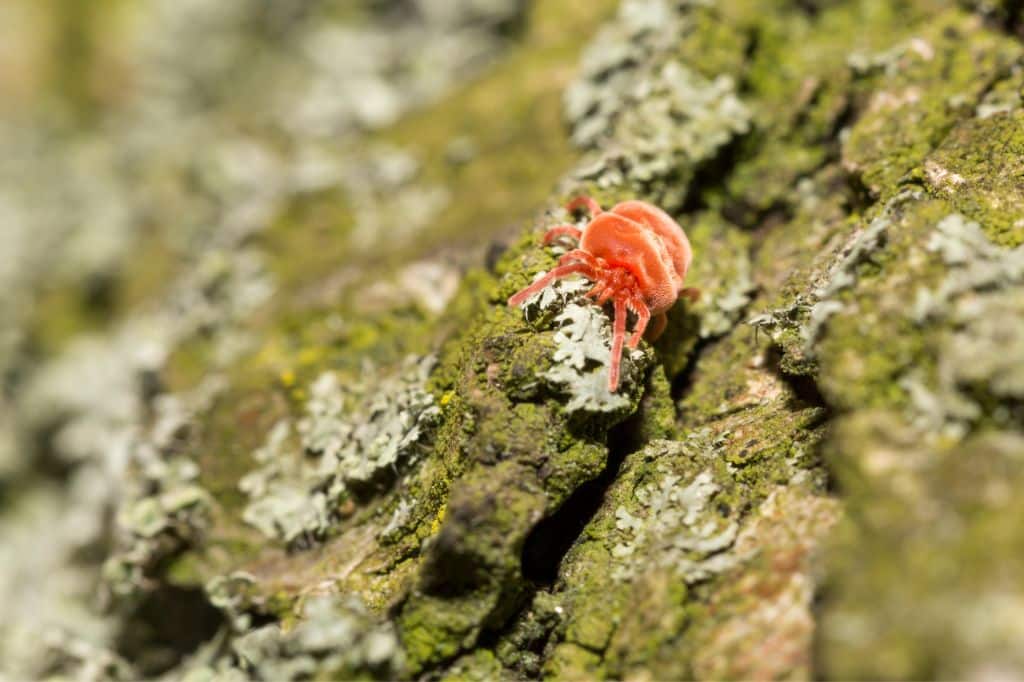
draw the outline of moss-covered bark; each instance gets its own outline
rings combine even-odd
[[[1018,4],[913,0],[661,2],[627,2],[598,30],[603,4],[550,3],[483,22],[498,36],[521,26],[520,42],[468,89],[443,96],[371,134],[351,132],[336,181],[305,192],[282,189],[254,234],[215,233],[219,259],[190,271],[181,288],[207,312],[174,331],[166,359],[124,367],[119,358],[139,338],[119,326],[93,348],[73,348],[29,375],[18,437],[40,443],[39,463],[21,463],[3,480],[67,486],[66,472],[103,470],[88,437],[128,443],[116,494],[82,510],[96,519],[117,509],[117,532],[98,535],[85,574],[110,593],[101,631],[72,628],[52,670],[76,672],[88,664],[115,678],[163,671],[194,676],[350,676],[443,679],[716,679],[1021,676],[1024,567],[1015,491],[1024,470],[1024,57]],[[609,315],[581,299],[582,286],[567,280],[515,310],[504,301],[556,261],[557,250],[539,244],[543,228],[567,218],[556,206],[583,191],[607,205],[632,196],[663,205],[688,232],[696,256],[686,284],[702,289],[699,303],[678,302],[661,339],[627,354],[620,391],[606,391]],[[99,357],[129,403],[98,410],[70,386]],[[169,598],[186,604],[170,629],[203,632],[199,638],[169,636],[158,607]],[[262,282],[235,246],[262,252],[271,287],[253,303]],[[46,337],[64,315],[57,302],[28,325]],[[552,98],[564,92],[564,129],[552,114]],[[570,81],[576,42],[586,45],[579,73]],[[10,505],[12,519],[32,506],[28,493]],[[64,466],[63,481],[44,472],[49,458]]]

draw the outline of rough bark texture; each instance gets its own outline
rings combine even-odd
[[[70,21],[81,57],[52,66],[75,116],[13,116],[2,132],[32,169],[4,175],[3,235],[22,265],[4,270],[0,470],[0,675],[97,677],[523,679],[1024,678],[1024,297],[1024,20],[1019,3],[922,0],[631,0],[616,2],[299,3],[279,16],[259,2],[150,3]],[[610,319],[567,280],[516,310],[505,299],[555,263],[558,251],[539,244],[543,228],[569,218],[557,207],[582,192],[607,205],[631,197],[660,204],[686,228],[696,255],[687,283],[702,290],[700,301],[675,306],[665,336],[626,355],[619,393],[606,391]],[[139,41],[130,48],[95,43],[121,14],[117,29]],[[117,66],[128,74],[122,89],[87,78]],[[44,215],[39,177],[59,196]],[[198,33],[221,50],[186,50]]]

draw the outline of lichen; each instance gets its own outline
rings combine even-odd
[[[1019,674],[1020,534],[1015,524],[1022,396],[1020,130],[1020,12],[1012,3],[924,0],[797,3],[630,0],[598,35],[588,35],[611,2],[496,2],[338,3],[285,10],[243,0],[211,4],[150,1],[109,13],[134,40],[87,40],[91,53],[59,78],[93,101],[94,127],[30,116],[0,125],[18,172],[0,168],[0,234],[9,257],[0,270],[0,408],[0,641],[0,676],[212,679],[370,677],[628,679],[846,677],[1011,677]],[[631,197],[659,203],[685,227],[696,250],[688,280],[703,296],[674,306],[662,338],[626,355],[621,390],[607,392],[609,312],[583,302],[584,281],[563,280],[517,311],[504,301],[556,260],[536,234],[567,215],[525,216],[585,190],[606,205]],[[565,140],[556,102],[581,42],[587,44],[582,73],[564,92]],[[104,559],[117,596],[103,613],[92,605]],[[82,6],[68,33],[83,36],[103,12]],[[815,558],[826,537],[834,541],[822,592]],[[205,399],[190,390],[206,378],[227,387]],[[505,248],[508,225],[531,228]],[[200,37],[214,52],[181,51]],[[164,637],[172,621],[191,637]],[[571,143],[585,156],[573,171]]]
[[[402,659],[398,641],[392,628],[372,617],[358,600],[325,594],[310,597],[303,605],[293,625],[287,629],[276,623],[250,629],[231,640],[230,655],[222,654],[207,662],[198,662],[184,669],[187,680],[217,679],[253,679],[295,680],[314,678],[351,678],[369,676],[387,679],[399,674],[402,669]]]
[[[790,368],[814,360],[815,347],[827,326],[830,318],[846,309],[846,304],[839,295],[842,291],[856,285],[858,269],[886,245],[886,233],[892,222],[890,215],[909,195],[893,200],[878,216],[861,229],[848,236],[845,243],[829,255],[830,260],[820,265],[812,280],[813,288],[797,295],[784,307],[762,312],[748,319],[747,324],[767,333],[773,341],[797,357],[789,358]],[[795,336],[800,339],[800,346],[794,348],[789,339]]]
[[[298,448],[289,442],[290,422],[281,420],[269,431],[266,443],[252,455],[262,465],[239,480],[239,487],[251,498],[242,518],[268,536],[288,544],[324,538],[338,520],[339,506],[347,497],[376,489],[394,477],[400,469],[410,466],[422,451],[423,445],[441,413],[424,386],[435,359],[410,357],[392,376],[378,377],[376,385],[342,387],[334,373],[323,373],[311,384],[303,418],[297,422]]]
[[[1019,483],[1022,443],[1019,433],[991,431],[968,437],[956,444],[933,444],[896,415],[866,411],[838,424],[837,436],[828,451],[840,483],[848,489],[846,518],[833,537],[829,563],[829,598],[823,606],[821,629],[822,672],[829,677],[867,677],[877,674],[911,678],[925,672],[934,677],[960,677],[990,673],[1017,675],[1024,665],[1015,643],[1022,600],[1017,576],[1021,570],[1019,553],[1001,550],[1020,542],[1020,527],[1014,520],[1020,503],[1012,492]],[[916,580],[895,582],[888,576],[910,572]],[[854,549],[867,553],[855,560],[849,556]]]
[[[153,588],[152,573],[160,563],[199,542],[209,527],[213,500],[198,482],[199,469],[194,460],[182,451],[194,414],[208,409],[224,386],[218,377],[212,377],[188,396],[163,395],[155,401],[153,422],[149,433],[129,444],[126,481],[116,518],[118,533],[116,548],[104,562],[103,573],[107,586],[119,597],[131,596]]]
[[[552,339],[554,349],[551,366],[539,375],[552,389],[567,394],[569,398],[565,409],[570,413],[598,413],[621,414],[635,407],[630,397],[630,387],[636,387],[650,359],[641,349],[623,348],[619,389],[614,392],[607,387],[611,358],[611,321],[602,309],[582,296],[591,287],[585,279],[559,280],[523,302],[524,314],[542,329],[549,326],[555,329]]]
[[[1018,284],[1024,279],[1024,248],[1019,247],[1011,250],[1002,249],[988,239],[977,222],[971,221],[958,214],[950,214],[938,223],[926,246],[928,251],[938,253],[949,270],[937,289],[922,288],[918,290],[912,313],[915,320],[921,322],[945,314],[952,302],[966,294]]]
[[[618,392],[611,392],[608,387],[608,376],[611,354],[611,326],[606,315],[593,306],[582,306],[574,303],[565,307],[554,321],[559,327],[554,336],[555,350],[553,367],[544,374],[544,378],[567,391],[570,397],[565,409],[572,413],[583,410],[598,412],[615,412],[629,406],[630,400]],[[625,349],[623,353],[625,375],[630,377],[632,364],[643,356],[632,349]],[[587,364],[597,364],[593,370]]]
[[[604,193],[623,194],[642,193],[670,211],[681,206],[687,196],[688,186],[702,165],[711,162],[727,144],[750,130],[752,113],[739,98],[734,78],[724,73],[711,80],[674,58],[673,51],[686,26],[686,5],[675,7],[661,0],[644,0],[622,4],[618,21],[605,28],[584,60],[583,74],[565,93],[565,110],[577,146],[590,151],[574,174],[576,180],[596,185]]]
[[[940,220],[924,248],[940,257],[947,270],[937,286],[918,289],[911,315],[917,324],[946,327],[936,335],[936,366],[934,378],[910,369],[900,384],[910,393],[917,426],[931,432],[961,437],[987,413],[983,407],[993,399],[1007,404],[1001,409],[986,416],[997,424],[1010,425],[1016,412],[1014,405],[1024,397],[1024,379],[1019,370],[1023,357],[1018,324],[1020,289],[1024,279],[1024,246],[1009,250],[1000,248],[989,240],[978,224],[953,213]]]
[[[633,569],[631,557],[649,541],[659,546],[656,550],[645,548],[644,552],[658,557],[659,566],[678,574],[681,579],[689,583],[699,582],[733,567],[738,558],[724,553],[735,542],[738,528],[736,523],[715,518],[707,513],[709,503],[720,488],[714,481],[713,473],[704,470],[686,485],[682,485],[679,477],[663,470],[661,482],[639,488],[634,494],[646,518],[635,517],[622,505],[615,510],[616,528],[623,533],[623,540],[612,548],[612,556],[624,562],[615,573],[620,578],[628,577]]]

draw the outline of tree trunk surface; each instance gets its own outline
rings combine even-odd
[[[292,10],[236,0],[220,3],[111,3],[58,29],[68,54],[50,68],[62,100],[46,117],[12,115],[0,133],[21,171],[0,176],[0,232],[13,264],[0,274],[5,331],[0,341],[0,677],[232,679],[527,679],[1024,678],[1024,307],[1024,16],[1019,2],[914,0],[627,0],[623,2],[296,3]],[[619,390],[607,390],[612,312],[583,298],[589,284],[566,278],[517,309],[505,301],[555,264],[564,247],[540,242],[546,228],[577,219],[561,207],[584,194],[608,208],[629,198],[652,202],[679,220],[694,248],[686,284],[701,293],[672,307],[664,335],[625,352]]]

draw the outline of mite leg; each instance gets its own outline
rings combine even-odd
[[[565,209],[571,213],[577,209],[584,208],[588,210],[593,217],[603,212],[600,206],[595,200],[588,196],[579,196],[568,202]]]
[[[561,256],[559,260],[559,265],[565,265],[574,262],[582,262],[599,271],[601,269],[597,260],[593,255],[588,252],[581,249],[574,249]]]
[[[636,348],[644,334],[647,328],[651,318],[650,310],[644,302],[638,297],[633,297],[630,302],[630,306],[636,314],[638,319],[631,337],[627,345],[631,348]]]
[[[613,392],[617,390],[619,380],[622,351],[624,341],[627,312],[625,302],[621,296],[614,300],[614,315],[613,336],[610,361],[608,388]]]
[[[568,224],[554,226],[549,229],[544,236],[543,240],[543,244],[548,245],[554,241],[559,237],[564,236],[568,236],[578,241],[582,235],[582,230],[575,226]]]
[[[654,316],[650,324],[647,329],[646,338],[652,342],[658,338],[664,331],[667,325],[667,315],[664,313]]]
[[[592,280],[595,274],[590,266],[584,263],[572,263],[552,269],[540,279],[510,297],[507,302],[510,307],[519,306],[533,295],[547,287],[555,280],[572,274],[579,273]]]
[[[619,289],[613,281],[609,283],[605,283],[604,288],[599,296],[595,301],[598,306],[602,306],[610,299],[617,296],[621,296],[621,289]]]
[[[701,296],[701,290],[696,288],[683,288],[679,293],[679,297],[685,298],[692,303],[697,303]]]

